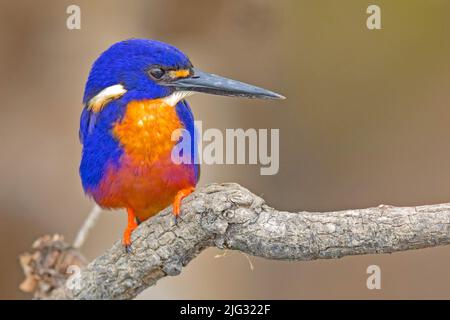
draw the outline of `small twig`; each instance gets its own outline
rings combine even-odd
[[[79,249],[81,248],[87,239],[90,229],[91,229],[95,226],[102,211],[102,209],[97,205],[95,205],[92,209],[88,216],[85,220],[82,226],[78,232],[74,242],[73,245],[74,248]]]
[[[250,270],[252,271],[254,270],[254,266],[249,255],[244,252],[241,252],[246,258],[249,264]]]
[[[243,255],[244,255],[248,262],[249,266],[252,272],[254,270],[254,266],[249,255],[244,252],[236,251],[239,252]],[[231,252],[231,251],[227,249],[224,249],[223,252],[220,253],[215,255],[214,258],[223,258],[227,256],[229,255],[227,254]]]
[[[228,255],[229,251],[228,249],[223,249],[221,253],[215,255],[214,258],[223,258]]]

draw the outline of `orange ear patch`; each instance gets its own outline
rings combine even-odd
[[[189,76],[190,74],[190,70],[188,69],[183,69],[179,70],[173,70],[169,71],[169,73],[170,77],[175,79],[176,78],[184,78]]]

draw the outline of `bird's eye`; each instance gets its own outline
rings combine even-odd
[[[153,68],[149,70],[149,74],[155,79],[159,80],[160,79],[164,76],[165,72],[166,71],[160,68]]]

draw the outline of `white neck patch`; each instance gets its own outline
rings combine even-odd
[[[177,103],[185,98],[194,94],[194,92],[188,91],[175,91],[170,95],[161,99],[168,105],[172,106],[172,107],[176,106]]]
[[[117,99],[124,95],[127,91],[121,84],[117,84],[106,88],[101,91],[88,102],[88,108],[95,112],[99,112],[104,106],[106,103],[112,100]]]
[[[106,88],[101,91],[95,96],[89,100],[88,105],[89,109],[95,112],[99,112],[108,102],[112,100],[117,99],[124,95],[128,91],[121,84],[117,84]],[[174,107],[177,103],[185,98],[194,94],[194,92],[188,91],[175,91],[170,95],[161,99],[165,103],[170,106]]]

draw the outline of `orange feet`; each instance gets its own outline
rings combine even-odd
[[[173,204],[173,213],[176,219],[179,215],[181,210],[181,202],[183,198],[184,198],[196,190],[195,189],[194,187],[190,187],[188,188],[182,189],[179,191],[177,193],[174,199]]]
[[[127,252],[130,253],[131,251],[131,235],[138,225],[136,222],[136,218],[133,210],[129,208],[127,208],[128,218],[128,223],[127,227],[124,232],[123,237],[123,245],[124,245]]]

